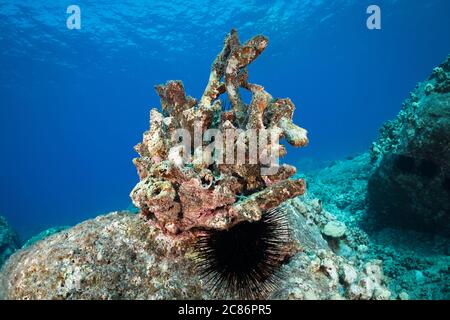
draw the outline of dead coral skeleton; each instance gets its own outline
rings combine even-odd
[[[263,51],[269,43],[265,36],[258,35],[241,45],[236,31],[232,30],[225,39],[223,48],[214,61],[207,86],[199,102],[186,94],[182,81],[170,81],[155,88],[161,100],[162,112],[152,108],[150,115],[150,130],[144,133],[143,141],[134,148],[141,156],[133,160],[141,180],[130,193],[133,202],[148,219],[155,222],[161,229],[174,235],[205,230],[226,230],[243,221],[258,221],[264,212],[276,207],[286,200],[305,193],[305,182],[301,179],[296,180],[288,179],[297,172],[294,166],[269,164],[272,169],[267,171],[267,163],[251,162],[255,152],[270,157],[274,155],[278,158],[286,153],[284,146],[278,144],[278,140],[272,136],[261,140],[261,134],[269,130],[277,133],[277,137],[285,138],[291,145],[298,147],[305,146],[308,142],[306,130],[293,124],[292,119],[295,106],[290,99],[275,99],[260,85],[249,83],[247,68]],[[236,132],[222,140],[224,149],[230,154],[239,157],[239,150],[244,152],[244,162],[223,162],[211,160],[220,150],[222,146],[208,147],[208,142],[203,139],[210,129]],[[224,112],[219,96],[226,93],[232,109]],[[240,88],[248,90],[252,96],[250,104],[244,104],[240,94]],[[197,139],[194,149],[191,141],[180,143],[180,131]],[[256,132],[259,136],[256,151],[249,137]]]

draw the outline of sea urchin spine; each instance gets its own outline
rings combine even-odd
[[[282,275],[280,270],[283,263],[289,256],[289,247],[291,243],[291,235],[288,217],[282,206],[265,212],[260,220],[255,222],[243,222],[232,227],[228,230],[214,230],[206,232],[198,238],[196,245],[196,251],[198,255],[198,269],[206,283],[213,291],[215,295],[241,299],[263,299],[276,288]]]

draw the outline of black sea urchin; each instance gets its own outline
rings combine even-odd
[[[198,268],[201,275],[216,295],[226,296],[241,299],[261,299],[276,288],[281,276],[280,268],[287,256],[287,248],[291,242],[291,234],[287,215],[283,209],[277,208],[266,212],[258,222],[241,222],[228,230],[220,231],[210,231],[198,238],[196,248],[199,258]]]

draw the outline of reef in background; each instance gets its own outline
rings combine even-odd
[[[373,145],[371,155],[376,164],[376,169],[369,181],[368,197],[369,209],[374,212],[374,216],[381,224],[385,224],[443,235],[450,238],[450,60],[449,56],[445,62],[433,70],[432,74],[428,80],[419,84],[404,103],[401,111],[395,119],[386,123],[381,130],[381,136]]]
[[[450,281],[449,269],[450,263],[450,239],[439,235],[410,230],[404,228],[382,225],[373,212],[369,213],[367,197],[369,179],[376,168],[371,161],[371,154],[367,152],[350,159],[336,162],[322,169],[308,172],[303,176],[308,182],[308,192],[301,197],[301,201],[309,212],[323,211],[321,215],[335,217],[337,221],[333,229],[341,232],[341,236],[337,238],[324,235],[334,252],[352,261],[363,261],[379,260],[383,262],[383,269],[387,279],[387,284],[393,299],[450,299],[450,292],[448,288]],[[322,232],[330,234],[325,228],[328,220],[324,218],[321,227]]]
[[[337,254],[361,261],[375,259],[381,259],[393,298],[404,299],[450,299],[449,283],[450,253],[450,220],[450,196],[446,181],[449,177],[450,150],[450,61],[448,58],[441,66],[434,69],[430,78],[416,87],[395,120],[387,122],[381,129],[381,136],[373,145],[372,150],[350,159],[336,162],[324,168],[308,172],[303,176],[308,182],[308,191],[302,198],[303,202],[321,208],[340,221],[327,231],[323,222],[322,231],[329,234],[329,230],[341,230],[342,235],[338,239],[327,237],[330,245]]]
[[[0,268],[4,263],[16,250],[20,248],[20,240],[17,233],[11,228],[4,217],[0,215]]]

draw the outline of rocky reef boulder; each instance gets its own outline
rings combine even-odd
[[[13,254],[20,246],[20,242],[19,238],[17,234],[9,225],[4,217],[0,215],[0,268],[12,253]]]
[[[11,257],[3,269],[0,280],[0,297],[4,299],[194,299],[229,298],[226,296],[212,296],[211,289],[198,274],[196,255],[192,246],[188,243],[170,238],[158,229],[146,223],[142,216],[125,212],[116,212],[86,221],[70,229],[62,231],[17,252]],[[298,253],[282,266],[282,277],[269,297],[279,299],[389,299],[390,292],[384,287],[384,278],[380,263],[376,261],[361,265],[334,254],[322,237],[319,228],[310,220],[313,213],[301,212],[296,208],[302,204],[296,199],[297,204],[289,203],[285,207],[295,228],[295,239]]]
[[[434,69],[432,74],[428,80],[419,84],[404,103],[403,108],[396,119],[385,124],[381,130],[381,137],[373,145],[371,154],[373,160],[376,164],[376,169],[370,179],[368,186],[368,201],[370,210],[380,223],[394,226],[441,234],[450,237],[450,79],[450,57],[442,65]]]
[[[208,291],[203,290],[200,279],[193,273],[192,260],[184,249],[168,239],[155,229],[148,225],[137,215],[124,212],[117,212],[86,221],[72,228],[58,233],[17,252],[8,262],[2,271],[1,290],[2,298],[11,299],[183,299],[208,298]]]

